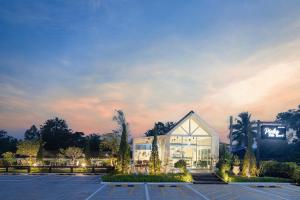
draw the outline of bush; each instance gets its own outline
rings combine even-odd
[[[174,165],[175,168],[179,168],[181,171],[185,173],[186,171],[186,162],[184,160],[181,160],[177,161]]]
[[[253,154],[250,159],[250,165],[249,172],[251,176],[257,176],[258,172],[257,166],[256,163],[256,158]]]
[[[297,169],[295,169],[293,176],[294,181],[295,179],[296,184],[300,185],[300,167],[297,167]]]
[[[228,180],[228,173],[230,169],[230,164],[226,163],[222,163],[224,164],[221,164],[220,169],[218,172],[218,174],[223,180],[227,182]]]
[[[15,155],[14,153],[10,152],[6,152],[2,154],[3,158],[3,165],[8,166],[14,164],[16,162]]]
[[[247,150],[244,156],[242,168],[242,175],[245,176],[249,176],[250,174],[249,172],[250,168],[251,152],[248,150]]]
[[[240,165],[240,161],[238,156],[236,154],[233,158],[233,166],[239,166]]]
[[[266,176],[277,177],[288,178],[292,178],[297,167],[296,163],[288,162],[267,161],[266,161],[262,161],[260,165],[260,176]]]

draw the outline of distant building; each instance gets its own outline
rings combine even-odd
[[[158,136],[158,140],[159,156],[163,167],[168,171],[174,168],[175,163],[180,160],[185,160],[189,169],[202,169],[213,170],[219,155],[219,135],[205,122],[195,113],[191,111],[175,124],[171,130],[165,135]],[[152,143],[153,137],[140,137],[133,139],[133,160],[136,165],[148,162],[151,154]]]

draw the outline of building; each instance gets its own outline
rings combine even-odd
[[[162,163],[162,167],[167,171],[174,169],[174,164],[180,160],[185,160],[187,164],[187,169],[199,169],[214,170],[214,166],[218,159],[219,149],[219,135],[203,120],[194,112],[191,111],[175,124],[172,129],[168,131],[165,135],[159,135],[158,140],[159,156]],[[148,162],[150,158],[153,137],[140,137],[133,139],[133,160],[135,165],[137,165]]]

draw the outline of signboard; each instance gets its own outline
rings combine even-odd
[[[280,139],[285,140],[286,138],[286,127],[281,125],[262,125],[261,128],[261,135],[262,139]]]

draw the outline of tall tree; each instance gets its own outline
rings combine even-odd
[[[26,140],[18,143],[17,147],[17,151],[16,153],[20,155],[28,156],[29,158],[29,164],[32,165],[32,159],[33,157],[37,157],[37,154],[40,148],[40,142],[38,141],[32,141]]]
[[[51,151],[55,153],[57,153],[61,148],[63,149],[67,148],[72,137],[72,133],[67,124],[65,120],[61,119],[57,118],[47,120],[41,127],[40,130],[42,140],[45,144],[44,146],[45,150]]]
[[[68,143],[67,145],[69,146],[73,146],[78,147],[83,149],[84,148],[86,144],[86,139],[88,138],[84,137],[84,133],[82,132],[73,132],[75,133],[71,133],[69,138]]]
[[[159,155],[157,141],[157,124],[155,124],[154,129],[154,137],[152,143],[152,148],[151,153],[150,160],[149,164],[151,173],[158,174],[156,173],[160,172],[161,160],[160,162]]]
[[[256,166],[256,162],[255,155],[253,152],[252,145],[253,147],[253,141],[256,134],[253,127],[254,121],[251,121],[251,116],[252,115],[247,112],[243,112],[238,115],[237,123],[232,126],[233,130],[232,135],[233,140],[237,141],[239,146],[243,146],[246,147],[246,152],[244,156],[243,162],[242,173],[245,176],[251,176],[249,175],[255,176],[257,171]]]
[[[5,130],[0,130],[0,156],[2,153],[9,152],[7,151],[12,152],[16,152],[17,147],[17,143],[19,141],[15,138],[11,136],[9,136]]]
[[[130,148],[128,142],[128,124],[126,121],[125,116],[122,110],[118,110],[117,109],[116,114],[113,118],[113,120],[117,122],[122,133],[121,135],[121,139],[119,147],[118,156],[118,163],[123,174],[128,171],[129,164],[130,160]]]
[[[39,131],[35,125],[32,125],[30,128],[25,131],[24,135],[24,139],[27,140],[38,140],[40,139],[40,135]]]

